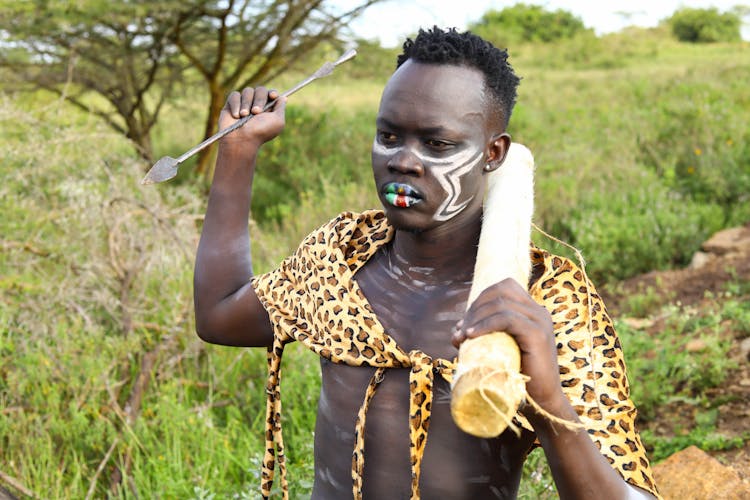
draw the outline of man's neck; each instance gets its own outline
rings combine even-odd
[[[481,226],[481,219],[476,217],[469,221],[456,221],[428,231],[417,233],[400,230],[396,231],[389,251],[392,264],[398,267],[408,276],[429,283],[470,282],[472,279]]]

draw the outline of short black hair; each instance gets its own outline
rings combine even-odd
[[[501,110],[503,127],[507,127],[517,96],[516,90],[520,80],[509,63],[507,50],[501,50],[480,37],[470,32],[459,33],[455,28],[441,29],[435,25],[431,30],[425,31],[421,28],[415,39],[408,38],[403,45],[403,52],[397,58],[397,68],[409,59],[422,63],[463,65],[477,69],[483,73],[486,87]]]

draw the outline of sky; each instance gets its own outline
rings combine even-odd
[[[351,23],[350,27],[360,37],[379,40],[383,46],[390,47],[400,45],[406,36],[417,32],[419,27],[430,27],[434,25],[464,29],[471,22],[479,19],[483,13],[490,9],[500,10],[520,2],[517,0],[386,0],[367,9],[361,17]],[[738,4],[749,4],[750,0],[627,0],[592,1],[588,0],[524,0],[528,4],[541,5],[550,10],[562,9],[571,12],[582,19],[586,26],[592,28],[599,34],[614,32],[626,26],[633,25],[652,27],[681,7],[707,8],[714,7],[723,12]],[[750,40],[750,26],[744,25],[742,38]],[[341,4],[349,3],[341,0]]]

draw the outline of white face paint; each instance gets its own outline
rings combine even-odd
[[[468,204],[472,200],[468,199],[460,203],[458,201],[461,197],[461,178],[475,168],[477,168],[482,159],[483,155],[483,151],[474,151],[469,150],[457,153],[451,157],[432,162],[430,166],[435,173],[436,178],[448,195],[435,214],[435,220],[440,221],[444,221],[450,219],[463,210]]]
[[[434,220],[439,221],[449,220],[459,213],[471,202],[470,198],[459,203],[462,194],[461,187],[461,178],[479,166],[483,158],[483,150],[464,149],[448,156],[437,157],[414,150],[410,151],[420,162],[430,170],[447,195],[435,213]],[[374,154],[385,156],[393,156],[401,153],[403,146],[386,146],[380,143],[375,139],[372,150]]]

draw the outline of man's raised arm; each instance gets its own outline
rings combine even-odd
[[[221,139],[214,176],[208,200],[207,209],[196,258],[194,277],[194,299],[197,333],[205,341],[217,344],[239,346],[270,346],[274,335],[268,316],[249,282],[252,275],[249,231],[248,227],[252,185],[258,151],[261,145],[279,135],[284,127],[285,98],[279,99],[272,111],[260,113],[267,101],[277,97],[277,92],[261,88],[249,88],[230,94],[219,118],[219,128],[224,129],[249,113],[258,114],[243,126]]]

